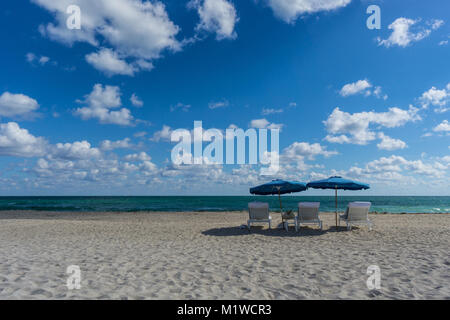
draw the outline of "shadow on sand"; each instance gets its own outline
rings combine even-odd
[[[214,228],[202,232],[203,235],[212,236],[224,237],[235,236],[243,236],[251,234],[255,234],[267,236],[280,237],[294,237],[315,236],[319,236],[324,234],[328,232],[328,230],[323,230],[306,227],[302,227],[299,232],[296,232],[295,229],[291,228],[287,232],[285,229],[277,228],[268,229],[262,226],[252,226],[250,230],[237,226],[235,227]]]

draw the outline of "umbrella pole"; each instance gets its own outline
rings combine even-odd
[[[338,188],[337,190],[337,185],[335,188],[335,212],[336,226],[337,229],[338,225],[338,221],[337,217],[338,211],[338,207],[337,192]]]
[[[281,194],[280,189],[278,189],[279,202],[280,206],[280,214],[282,218],[282,224],[284,228],[284,222],[282,209]]]
[[[279,189],[278,195],[279,197],[280,211],[282,214],[282,209],[281,194]]]

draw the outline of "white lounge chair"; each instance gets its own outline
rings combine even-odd
[[[269,213],[269,205],[268,203],[258,202],[252,202],[248,204],[249,214],[249,218],[247,222],[247,226],[250,231],[251,224],[254,223],[268,223],[269,225],[269,229],[271,229],[271,225],[272,219]]]
[[[302,224],[313,224],[313,225],[317,224],[322,231],[322,222],[319,218],[319,214],[320,202],[299,202],[298,205],[298,214],[295,218],[295,227],[297,232]]]
[[[369,227],[369,231],[372,230],[372,222],[369,220],[368,215],[371,206],[371,202],[350,202],[347,207],[345,215],[340,215],[339,220],[346,222],[347,226],[347,230],[351,230],[353,224],[354,225],[365,224]]]

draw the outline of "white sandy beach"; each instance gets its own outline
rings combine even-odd
[[[351,231],[330,229],[334,222],[334,214],[320,214],[324,222],[324,232],[312,228],[302,228],[302,233],[254,227],[252,232],[239,228],[247,219],[247,212],[215,213],[67,213],[45,212],[0,212],[0,299],[336,299],[450,299],[450,215],[413,214],[403,215],[383,214],[369,215],[375,226],[372,232],[363,227]],[[78,265],[82,271],[81,290],[68,290],[66,268],[70,265]],[[378,265],[381,270],[381,290],[371,292],[366,285],[368,265]],[[279,214],[273,213],[276,224],[280,219]]]

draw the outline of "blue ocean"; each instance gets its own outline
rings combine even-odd
[[[237,211],[246,210],[248,202],[255,201],[264,201],[269,202],[272,211],[279,211],[278,196],[152,196],[132,197],[128,196],[110,197],[106,196],[96,197],[84,197],[0,197],[0,211],[11,210],[65,211],[85,212],[90,211],[151,211]],[[340,211],[344,210],[348,202],[355,201],[370,201],[372,205],[371,211],[398,213],[450,213],[450,196],[341,196],[338,205]],[[300,201],[321,202],[321,211],[333,212],[335,207],[335,198],[331,196],[282,196],[283,209],[295,209]]]

